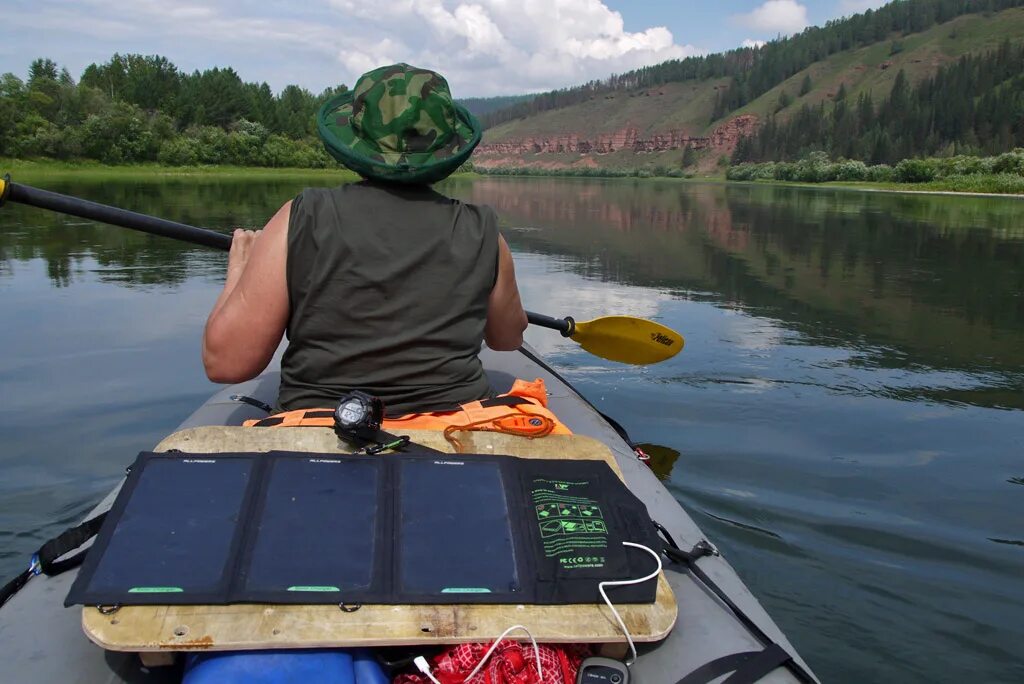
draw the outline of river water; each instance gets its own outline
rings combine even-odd
[[[524,302],[531,310],[586,319],[616,312],[656,319],[686,335],[686,351],[668,363],[638,369],[596,359],[549,331],[530,329],[527,338],[589,398],[647,445],[657,473],[723,552],[824,682],[1024,682],[1024,329],[1024,201],[660,181],[504,178],[449,181],[438,188],[454,197],[494,205],[513,251]],[[13,576],[40,543],[76,520],[110,489],[138,450],[152,447],[216,389],[204,377],[199,355],[201,329],[223,281],[224,254],[9,204],[0,213],[0,572]],[[304,182],[197,180],[41,184],[52,189],[216,229],[260,226],[286,198],[322,178]]]

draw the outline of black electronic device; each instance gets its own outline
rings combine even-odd
[[[353,391],[342,397],[334,413],[335,431],[340,437],[362,443],[377,442],[384,413],[384,403],[378,398],[359,391]]]
[[[628,668],[623,662],[603,657],[591,657],[586,659],[580,664],[575,684],[629,684],[630,679]]]

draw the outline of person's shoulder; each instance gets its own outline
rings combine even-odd
[[[489,205],[485,204],[464,203],[464,205],[469,211],[473,212],[479,217],[481,224],[488,228],[497,228],[498,220],[498,216],[496,210]]]

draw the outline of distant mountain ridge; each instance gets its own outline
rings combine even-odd
[[[743,48],[719,54],[667,62],[573,88],[539,94],[528,100],[484,115],[482,119],[489,127],[473,161],[478,167],[595,168],[679,167],[685,153],[688,165],[712,166],[731,156],[742,138],[751,138],[768,123],[778,126],[809,110],[820,117],[830,116],[838,95],[852,104],[865,96],[882,109],[900,73],[913,87],[967,55],[977,56],[1024,43],[1024,0],[899,0],[874,11],[870,11],[755,48]],[[1019,78],[986,86],[1000,92],[1024,88]],[[802,140],[806,148],[827,149],[830,141]],[[919,152],[909,144],[904,151],[911,155]],[[960,142],[970,148],[971,136]],[[1014,108],[1015,96],[1006,106]]]
[[[456,101],[477,117],[482,117],[496,111],[503,110],[520,103],[528,102],[536,96],[532,94],[519,95],[486,97],[459,98]]]

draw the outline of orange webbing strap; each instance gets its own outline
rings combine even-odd
[[[471,425],[476,429],[486,429],[477,426],[492,424],[495,431],[507,431],[496,423],[503,420],[506,428],[521,431],[513,434],[524,434],[538,428],[530,423],[532,417],[540,418],[543,427],[551,425],[544,434],[573,434],[547,407],[547,397],[544,381],[540,379],[530,382],[517,379],[509,392],[492,399],[470,402],[453,411],[409,414],[393,419],[385,419],[381,427],[384,431],[397,432],[404,430],[427,430],[444,431],[450,427],[467,427]],[[244,425],[250,427],[295,427],[299,426],[334,427],[333,409],[318,408],[288,411],[261,419],[244,421]]]
[[[463,453],[462,443],[454,436],[454,432],[467,431],[491,431],[531,438],[543,437],[552,433],[555,426],[553,420],[544,416],[534,416],[517,413],[509,413],[496,418],[487,419],[464,425],[451,425],[445,428],[443,434],[445,438],[453,447],[456,453]]]

